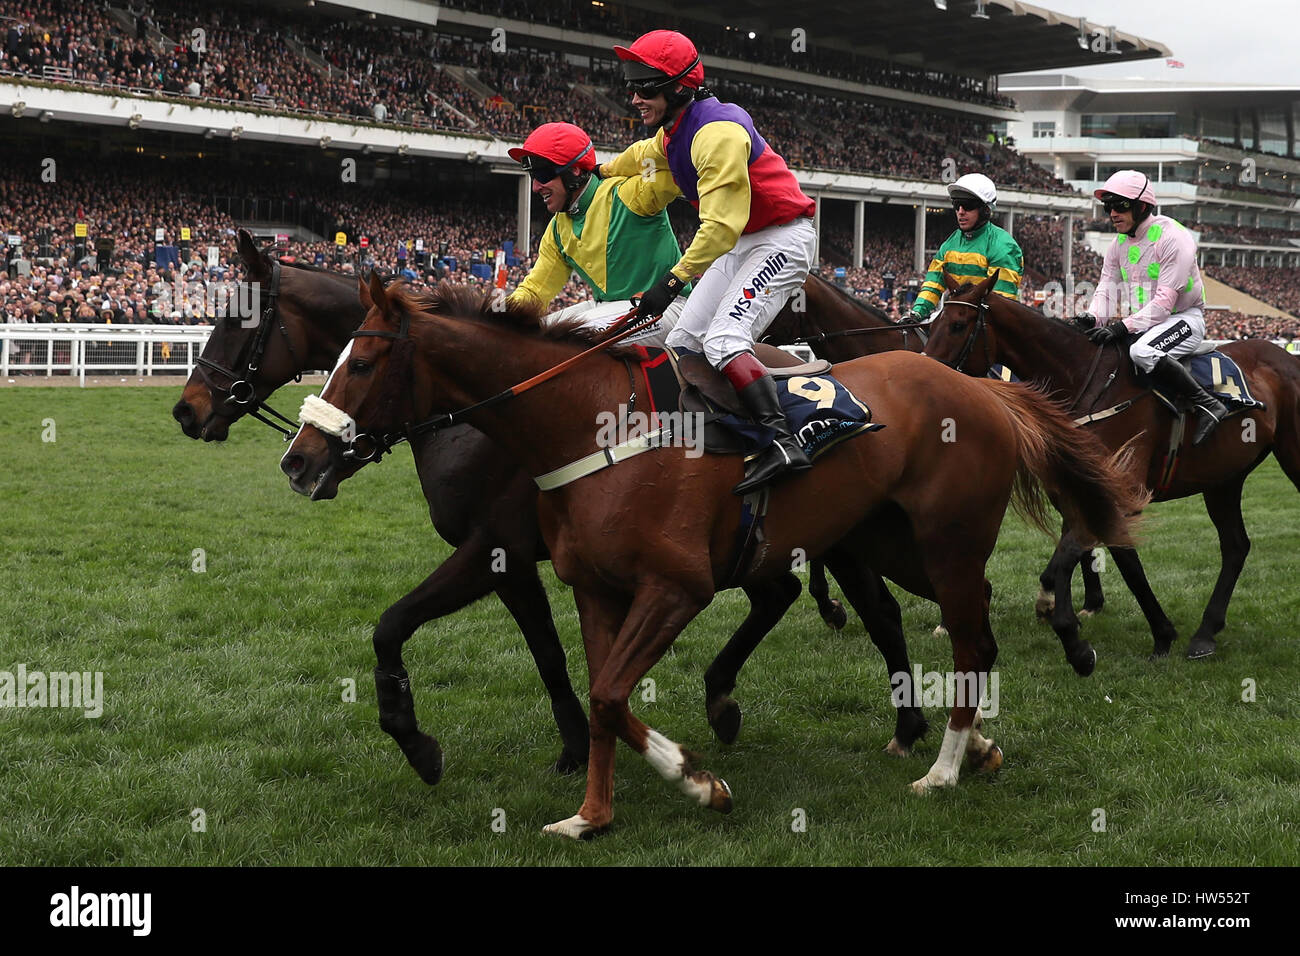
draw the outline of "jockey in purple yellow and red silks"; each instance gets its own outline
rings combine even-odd
[[[777,437],[734,491],[747,494],[778,476],[811,467],[782,411],[774,381],[753,353],[753,343],[805,281],[815,255],[814,201],[804,194],[786,164],[757,131],[749,114],[738,106],[719,102],[703,85],[704,70],[694,44],[680,33],[659,29],[641,36],[631,47],[616,47],[632,99],[654,136],[634,144],[600,169],[605,176],[656,176],[669,169],[674,185],[670,199],[682,194],[698,211],[701,225],[685,254],[641,297],[640,314],[657,315],[667,309],[690,280],[701,276],[667,341],[670,346],[698,351],[727,376],[755,421],[774,430]]]

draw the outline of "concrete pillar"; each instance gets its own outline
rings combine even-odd
[[[854,218],[854,238],[853,261],[854,267],[861,268],[863,263],[864,249],[865,201],[858,199],[855,203]]]
[[[814,221],[815,233],[815,242],[813,262],[814,269],[819,268],[820,264],[820,240],[822,220],[821,211],[822,199],[819,195],[814,197],[815,205]]]
[[[1157,166],[1157,182],[1163,183],[1163,161],[1158,161]]]
[[[517,220],[516,253],[521,259],[529,255],[531,239],[531,178],[526,175],[520,175],[518,179],[517,198]]]
[[[1064,282],[1072,273],[1072,253],[1074,218],[1073,214],[1067,214],[1064,218],[1062,259],[1064,276],[1062,278]]]
[[[926,225],[925,219],[926,209],[925,204],[915,206],[914,249],[914,271],[924,273],[928,264],[925,259]]]
[[[1014,210],[1009,209],[1004,213],[1003,220],[1003,228],[1009,233],[1014,235],[1015,214]]]

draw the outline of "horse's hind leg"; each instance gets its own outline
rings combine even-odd
[[[884,658],[892,689],[901,674],[911,684],[911,667],[898,603],[881,577],[846,550],[837,550],[828,554],[826,561],[848,600],[861,619],[871,639]],[[897,711],[894,735],[884,750],[896,756],[907,756],[913,743],[927,732],[928,724],[913,692],[909,702],[893,701]]]
[[[751,611],[706,671],[704,676],[707,719],[717,738],[724,743],[730,744],[737,738],[742,722],[742,713],[739,705],[728,696],[734,689],[739,672],[756,647],[780,620],[800,594],[802,587],[797,577],[790,571],[775,580],[743,589],[751,602]]]
[[[808,591],[817,603],[820,615],[827,625],[836,630],[841,630],[847,622],[847,616],[841,603],[829,597],[829,588],[825,573],[825,561],[815,560],[810,563]]]
[[[1245,477],[1244,473],[1238,480],[1203,493],[1203,497],[1210,516],[1218,532],[1221,552],[1221,569],[1214,590],[1199,627],[1190,640],[1187,655],[1188,659],[1199,659],[1213,654],[1216,649],[1215,635],[1222,630],[1226,622],[1226,610],[1250,549],[1250,542],[1241,513],[1241,495]]]
[[[1105,600],[1101,583],[1101,579],[1096,563],[1096,556],[1091,552],[1085,551],[1080,567],[1081,574],[1085,590],[1083,608],[1077,613],[1081,618],[1091,616],[1101,611],[1104,606]]]
[[[987,600],[982,568],[971,560],[957,557],[958,551],[938,541],[938,558],[926,564],[952,641],[955,671],[953,684],[956,694],[937,759],[925,776],[912,783],[913,792],[920,794],[957,784],[962,759],[972,747],[970,739],[982,692],[987,684],[988,673],[996,659],[997,648],[987,618]]]

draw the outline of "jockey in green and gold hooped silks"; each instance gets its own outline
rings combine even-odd
[[[783,474],[811,467],[782,410],[775,384],[753,352],[753,344],[805,280],[815,255],[814,202],[804,194],[786,164],[756,130],[748,112],[733,104],[721,103],[703,86],[704,70],[693,42],[678,32],[658,29],[639,38],[629,47],[615,46],[633,102],[654,136],[636,143],[602,169],[609,175],[633,176],[670,170],[675,195],[682,195],[697,209],[701,223],[694,240],[676,264],[651,285],[641,301],[642,314],[655,315],[666,309],[689,280],[702,275],[667,344],[700,352],[729,378],[754,421],[772,429],[777,437],[734,491],[743,495]]]
[[[1010,234],[990,220],[997,199],[996,188],[991,180],[983,174],[971,173],[961,177],[947,187],[958,222],[958,228],[944,241],[930,265],[925,281],[908,317],[912,321],[927,321],[945,291],[944,272],[963,284],[981,281],[990,276],[998,275],[992,291],[1016,300],[1024,266],[1023,254],[1018,244]]]
[[[521,147],[510,148],[509,155],[523,166],[532,180],[532,188],[553,215],[540,240],[537,258],[528,275],[509,298],[513,301],[531,300],[546,307],[560,292],[575,271],[590,289],[594,300],[582,302],[548,315],[547,322],[579,316],[592,329],[603,329],[634,308],[631,297],[650,286],[680,259],[680,249],[664,208],[676,194],[670,175],[598,178],[592,174],[597,164],[591,138],[579,127],[569,123],[546,123],[532,132]],[[689,299],[674,302],[657,322],[624,341],[660,347]]]
[[[1202,412],[1192,443],[1199,446],[1227,414],[1227,408],[1194,379],[1178,358],[1193,354],[1205,336],[1204,295],[1194,236],[1177,221],[1155,213],[1156,198],[1148,176],[1136,170],[1120,170],[1093,194],[1101,202],[1118,234],[1106,252],[1101,275],[1088,312],[1075,318],[1096,342],[1120,341],[1131,332],[1139,335],[1128,351],[1135,365],[1150,374],[1156,386],[1188,400]],[[1132,312],[1125,318],[1120,315],[1125,303]]]

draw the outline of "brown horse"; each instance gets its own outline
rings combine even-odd
[[[1184,442],[1172,481],[1161,481],[1175,417],[1140,383],[1126,351],[1108,347],[1103,354],[1076,327],[989,292],[993,280],[958,288],[951,280],[948,304],[934,321],[926,353],[973,375],[983,375],[991,363],[999,363],[1067,398],[1074,415],[1098,417],[1083,426],[1111,450],[1128,445],[1128,471],[1161,501],[1201,494],[1220,538],[1221,568],[1211,599],[1186,654],[1194,659],[1215,653],[1217,635],[1225,625],[1227,607],[1251,545],[1241,515],[1242,487],[1247,476],[1272,451],[1287,476],[1300,488],[1300,361],[1272,343],[1259,340],[1232,342],[1221,349],[1240,366],[1255,397],[1265,404],[1224,421],[1200,448]],[[1153,631],[1153,657],[1166,656],[1177,633],[1151,590],[1136,551],[1116,547],[1110,552]],[[1083,551],[1065,536],[1044,577],[1055,583],[1054,624],[1072,661],[1083,657],[1070,597],[1070,573]]]
[[[838,366],[835,373],[888,427],[840,443],[811,470],[772,488],[763,544],[741,570],[747,586],[783,577],[795,548],[811,556],[849,551],[916,593],[938,600],[948,624],[958,673],[973,676],[974,690],[954,702],[938,760],[913,787],[918,793],[955,784],[964,754],[987,757],[995,748],[972,727],[997,647],[989,623],[984,569],[1010,501],[1046,526],[1037,481],[1047,488],[1077,530],[1113,544],[1129,542],[1129,515],[1142,504],[1101,448],[1052,404],[1026,387],[967,378],[911,353],[891,352]],[[692,766],[685,750],[632,716],[627,699],[637,683],[731,575],[742,504],[730,491],[743,472],[739,456],[690,456],[664,447],[547,491],[539,497],[539,520],[558,577],[574,589],[590,678],[591,745],[586,798],[579,813],[546,829],[579,838],[604,829],[612,819],[614,741],[618,736],[699,804],[729,811],[732,797],[724,782]],[[439,409],[461,412],[535,476],[590,456],[598,416],[628,399],[625,363],[609,355],[592,356],[579,373],[559,376],[508,401],[513,386],[576,356],[588,344],[542,330],[537,310],[513,305],[497,313],[491,299],[443,283],[432,296],[419,296],[373,279],[361,288],[368,318],[313,407],[332,434],[304,425],[281,464],[295,490],[315,498],[335,496],[348,447],[339,436],[385,431]]]
[[[375,674],[381,726],[395,739],[419,776],[432,786],[441,778],[442,750],[436,739],[420,730],[401,649],[419,627],[495,592],[519,626],[550,699],[563,746],[554,769],[571,773],[586,763],[589,737],[587,718],[568,677],[566,659],[535,563],[548,557],[536,520],[537,487],[489,438],[465,424],[413,436],[412,451],[435,531],[456,550],[418,586],[382,613],[372,639],[378,661]],[[259,322],[223,319],[215,329],[172,414],[189,437],[223,441],[231,424],[250,411],[279,387],[309,368],[332,367],[364,317],[354,279],[300,265],[279,266],[241,229],[238,245],[248,281],[275,292]],[[743,664],[797,598],[802,587],[792,573],[747,591],[752,610],[705,673],[705,709],[710,726],[722,742],[734,742],[741,725],[741,707],[730,697]],[[784,336],[829,334],[861,348],[889,344],[894,335],[855,335],[841,339],[842,332],[890,326],[885,317],[812,276],[807,283],[803,312],[790,305],[778,318]],[[911,672],[898,604],[879,578],[846,555],[833,566],[837,577],[892,674]],[[919,705],[897,707],[895,731],[885,750],[903,757],[928,728]],[[820,561],[812,562],[809,588],[827,621],[844,624],[844,610],[829,597]],[[491,555],[506,554],[504,573]]]

